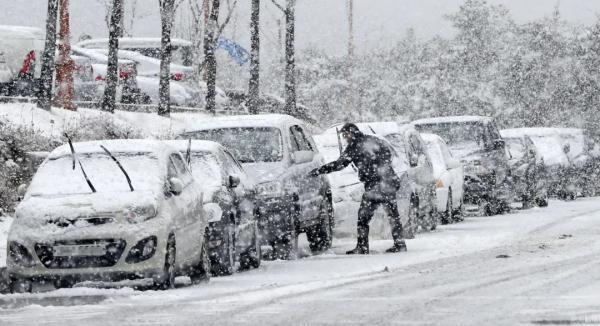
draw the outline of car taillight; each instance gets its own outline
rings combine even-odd
[[[101,75],[97,75],[95,78],[96,81],[105,81],[105,77]]]
[[[185,79],[185,74],[181,73],[175,73],[171,75],[171,79],[177,81],[181,81]]]
[[[131,72],[121,70],[119,73],[119,78],[122,79],[127,79],[131,76]]]

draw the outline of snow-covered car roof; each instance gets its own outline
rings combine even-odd
[[[525,136],[536,136],[541,137],[550,136],[565,135],[584,136],[584,130],[576,128],[560,128],[538,127],[533,128],[520,128],[506,129],[500,130],[501,136],[507,138],[521,138]]]
[[[119,38],[119,47],[122,48],[130,47],[145,48],[151,48],[160,47],[161,43],[161,38],[157,37],[125,37],[123,38]],[[109,42],[108,38],[98,38],[96,39],[91,39],[79,42],[77,45],[82,47],[91,48],[105,48]],[[192,46],[192,42],[183,39],[173,38],[171,41],[171,45],[175,47],[180,46]]]
[[[203,140],[191,140],[191,152],[210,152],[215,153],[220,151],[224,151],[226,150],[223,146],[216,142]],[[183,153],[188,150],[188,146],[189,140],[181,139],[183,140],[169,140],[165,141],[165,143]]]
[[[0,36],[3,38],[18,38],[39,39],[45,39],[45,33],[40,28],[24,26],[0,25]]]
[[[141,69],[144,69],[148,70],[148,73],[158,74],[160,71],[160,65],[161,61],[158,59],[146,56],[138,52],[127,50],[122,50],[121,48],[118,52],[119,61],[127,60],[131,60],[138,63],[142,65]],[[193,68],[173,63],[170,64],[171,73],[178,72],[193,72]],[[83,49],[89,52],[95,52],[100,54],[104,56],[108,56],[108,50],[105,48],[94,48],[93,50],[89,49]]]
[[[482,116],[448,116],[444,117],[438,117],[422,119],[416,120],[412,122],[413,125],[428,124],[451,123],[479,122],[491,122],[493,118]]]
[[[413,125],[391,121],[377,121],[375,122],[361,122],[355,123],[358,128],[364,133],[369,134],[375,134],[380,136],[384,136],[392,134],[404,133],[407,129],[414,129]],[[323,134],[334,134],[341,129],[344,123],[339,123],[333,125],[326,130]]]
[[[154,153],[160,156],[177,151],[176,149],[163,142],[152,140],[130,139],[121,139],[117,140],[107,140],[83,142],[76,142],[72,144],[77,154],[104,153],[104,150],[99,146],[102,145],[104,146],[113,153]],[[48,157],[51,159],[60,157],[72,154],[68,143],[53,150]]]
[[[305,124],[302,121],[291,116],[282,114],[260,114],[256,115],[240,115],[216,117],[211,119],[199,121],[191,122],[186,125],[182,131],[183,133],[192,131],[218,129],[226,128],[249,127],[275,127],[282,128],[290,124]]]

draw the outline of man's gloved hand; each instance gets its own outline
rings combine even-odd
[[[309,178],[310,177],[316,177],[320,175],[319,170],[319,168],[316,168],[312,170],[308,173]]]

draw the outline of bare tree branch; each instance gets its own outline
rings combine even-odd
[[[282,11],[282,13],[285,13],[286,11],[286,9],[275,0],[271,0],[271,1],[276,7]]]
[[[222,24],[220,25],[218,30],[215,36],[215,40],[217,40],[219,38],[223,31],[230,21],[233,13],[238,2],[238,0],[234,0],[233,4],[232,5],[228,7],[228,13],[226,18]],[[229,5],[229,0],[228,3]]]

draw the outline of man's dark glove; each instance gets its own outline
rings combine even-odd
[[[316,168],[312,170],[308,173],[309,178],[310,177],[316,177],[320,175],[319,170],[319,168]]]

